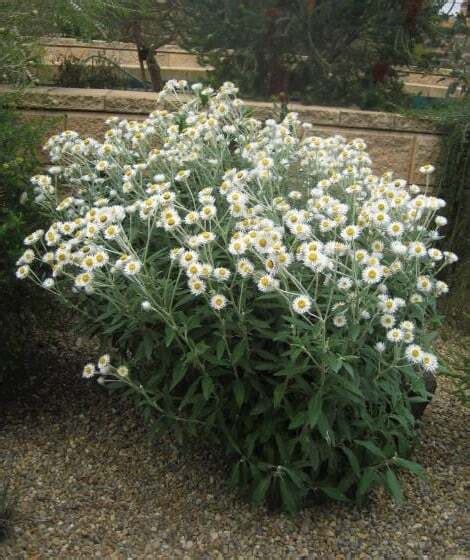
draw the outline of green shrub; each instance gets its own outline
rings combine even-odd
[[[145,122],[110,120],[104,144],[69,131],[54,136],[46,143],[55,167],[33,178],[36,205],[50,216],[51,224],[25,238],[26,249],[19,261],[18,277],[32,279],[83,313],[85,329],[99,337],[108,353],[85,367],[83,373],[133,398],[157,434],[170,429],[180,440],[186,436],[203,437],[225,452],[232,465],[231,482],[250,494],[255,503],[267,502],[292,512],[320,493],[334,499],[362,501],[374,485],[383,485],[398,501],[403,497],[396,473],[403,467],[419,474],[422,468],[408,459],[417,434],[410,404],[427,398],[422,374],[437,372],[439,362],[430,351],[437,321],[436,300],[448,287],[434,276],[457,256],[433,248],[445,219],[437,214],[446,203],[387,173],[380,177],[373,175],[365,141],[311,136],[311,125],[299,123],[296,113],[288,113],[279,125],[272,119],[263,124],[246,113],[233,85],[228,82],[217,92],[196,85],[187,103],[172,97],[173,88],[185,88],[186,83],[171,82],[164,88],[159,101],[179,108],[172,111],[158,109]],[[433,166],[420,169],[429,178]]]
[[[116,64],[104,57],[97,56],[87,65],[84,60],[74,56],[68,56],[62,58],[58,67],[55,82],[60,87],[91,88],[125,89],[126,83],[128,79]]]
[[[34,362],[33,351],[29,343],[31,332],[34,325],[34,309],[43,309],[45,298],[17,280],[11,270],[18,258],[18,254],[27,228],[33,223],[38,224],[40,220],[36,210],[27,205],[24,196],[28,186],[30,175],[39,169],[38,146],[48,126],[37,122],[24,122],[14,108],[14,97],[0,98],[0,288],[2,295],[0,299],[0,354],[3,358],[0,362],[0,394],[4,395],[25,379],[26,364]]]

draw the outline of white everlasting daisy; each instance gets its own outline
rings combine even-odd
[[[259,290],[263,292],[270,292],[278,288],[279,284],[278,280],[269,275],[263,275],[259,280],[257,285]]]
[[[424,352],[421,361],[422,366],[425,371],[433,373],[437,371],[438,367],[438,361],[436,356],[430,353]]]
[[[401,342],[403,339],[403,332],[401,329],[397,328],[393,328],[387,332],[387,338],[390,342],[397,343]]]
[[[252,262],[247,259],[240,259],[237,264],[237,270],[238,274],[244,278],[248,278],[247,277],[252,275],[253,273],[255,268]]]
[[[419,345],[415,344],[408,345],[405,351],[405,354],[408,361],[413,364],[417,364],[421,363],[424,354],[422,349]]]
[[[389,329],[393,327],[395,323],[395,318],[392,314],[386,314],[381,317],[380,322],[383,327]]]
[[[193,225],[198,223],[199,219],[199,213],[195,211],[190,211],[192,212],[187,213],[184,218],[184,222],[188,225]]]
[[[227,299],[224,295],[220,294],[216,294],[210,298],[210,305],[214,310],[219,311],[225,308],[227,304]]]
[[[119,234],[121,230],[120,230],[119,226],[118,226],[114,224],[110,224],[104,231],[104,238],[110,241],[117,238]]]
[[[31,271],[29,265],[21,265],[16,271],[16,277],[21,280],[27,278],[29,275]]]
[[[131,260],[125,264],[124,269],[124,273],[128,276],[134,276],[139,273],[142,267],[141,263],[135,260]]]
[[[206,292],[206,285],[204,281],[199,278],[195,277],[196,278],[191,278],[188,282],[188,286],[190,290],[193,295],[200,295]]]
[[[363,270],[362,274],[362,278],[366,284],[374,284],[380,282],[383,276],[383,268],[380,266],[369,266]]]
[[[418,289],[419,290],[425,293],[429,293],[432,289],[433,285],[431,278],[428,276],[422,275],[417,278],[417,280],[416,285]]]
[[[213,275],[216,280],[223,281],[227,281],[229,280],[231,275],[230,271],[226,268],[222,267],[218,267],[213,270]]]
[[[426,246],[421,242],[413,242],[409,244],[409,254],[413,257],[419,258],[423,258],[427,256]]]
[[[247,245],[243,240],[239,239],[232,239],[230,243],[228,248],[229,252],[233,255],[243,255],[247,250]]]
[[[209,231],[202,231],[197,237],[202,246],[212,242],[216,239],[216,235],[213,232]]]
[[[347,320],[345,316],[345,315],[340,314],[342,315],[338,315],[334,316],[332,320],[334,325],[339,328],[341,328],[347,325]]]
[[[452,264],[458,261],[458,257],[455,253],[446,251],[443,253],[445,258],[445,262],[449,264]]]
[[[191,173],[191,171],[189,170],[179,170],[175,176],[174,180],[178,182],[188,179]]]
[[[430,175],[435,171],[435,167],[432,165],[428,164],[423,166],[422,165],[419,169],[419,172],[424,175]]]
[[[100,268],[106,265],[109,261],[109,255],[104,251],[100,250],[95,253],[93,257],[94,258],[95,266],[99,268]]]
[[[400,323],[400,328],[404,330],[404,331],[408,331],[413,332],[415,328],[415,326],[413,322],[408,320],[405,320]]]
[[[357,239],[360,235],[361,233],[361,229],[359,226],[355,225],[347,225],[341,232],[341,236],[346,242],[350,242]]]
[[[428,254],[433,261],[438,261],[442,260],[443,256],[442,252],[439,249],[435,248],[431,248],[428,250]]]
[[[108,371],[110,364],[110,358],[109,354],[105,354],[99,357],[97,365],[101,373],[105,373]]]
[[[391,251],[396,255],[403,256],[401,255],[406,255],[408,251],[408,247],[403,243],[399,241],[396,240],[391,242],[390,247]]]
[[[30,264],[34,261],[35,257],[35,254],[33,250],[29,249],[27,249],[20,258],[17,262],[17,265],[26,264]]]
[[[299,296],[294,299],[292,303],[292,307],[295,312],[299,314],[303,314],[308,313],[312,305],[312,302],[310,298],[306,296]]]
[[[217,212],[217,208],[213,205],[207,205],[203,207],[199,213],[200,217],[204,220],[210,220],[216,216]]]
[[[407,331],[403,331],[403,340],[406,344],[410,344],[414,341],[415,337],[413,331]]]
[[[395,221],[390,223],[387,228],[387,233],[392,237],[399,237],[403,234],[404,230],[404,225],[400,222]]]
[[[84,272],[75,277],[75,286],[79,288],[84,288],[88,286],[92,283],[93,279],[93,274],[90,272]]]
[[[437,295],[439,296],[445,294],[449,292],[449,287],[446,282],[441,281],[437,281],[435,285],[435,290]]]
[[[93,363],[88,363],[90,364],[86,364],[83,369],[82,376],[85,378],[91,378],[95,375],[96,371],[95,366]]]
[[[179,254],[179,261],[182,267],[187,268],[192,264],[196,262],[198,262],[198,255],[195,251],[189,250],[191,251],[184,251]]]

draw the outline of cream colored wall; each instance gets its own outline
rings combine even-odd
[[[438,133],[428,124],[389,113],[373,112],[339,108],[309,106],[290,104],[288,109],[299,112],[301,120],[312,123],[316,134],[321,135],[341,134],[349,139],[360,137],[367,142],[374,164],[374,171],[378,173],[393,169],[397,176],[404,178],[410,182],[421,183],[422,177],[418,172],[419,167],[427,163],[435,163],[438,157],[440,138]],[[137,92],[95,89],[83,89],[44,87],[37,87],[23,94],[20,104],[26,117],[35,118],[56,119],[55,130],[75,129],[82,135],[101,137],[106,128],[105,120],[114,115],[129,119],[143,119],[148,113],[156,108],[156,94],[148,92]],[[273,105],[268,103],[246,101],[247,104],[258,118],[267,118],[273,116]]]

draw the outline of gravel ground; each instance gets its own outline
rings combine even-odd
[[[464,497],[468,484],[465,450],[468,439],[468,412],[451,396],[449,382],[441,379],[433,404],[426,410],[422,432],[422,444],[415,454],[428,473],[428,480],[406,479],[407,503],[396,507],[384,493],[378,492],[368,506],[362,509],[329,503],[306,510],[294,517],[252,508],[225,488],[223,468],[202,444],[183,451],[177,449],[169,438],[150,445],[137,414],[127,405],[110,396],[96,384],[84,381],[72,369],[73,357],[60,349],[35,390],[14,403],[0,404],[0,471],[10,472],[13,492],[17,499],[11,537],[0,546],[0,559],[89,559],[258,558],[392,559],[413,558],[459,559],[470,558],[467,505]]]

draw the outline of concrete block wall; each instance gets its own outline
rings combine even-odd
[[[440,134],[427,123],[406,118],[396,114],[348,109],[290,104],[289,110],[298,112],[302,121],[309,122],[314,126],[314,132],[318,135],[340,134],[349,139],[360,137],[364,139],[368,145],[376,174],[392,169],[398,177],[404,178],[411,183],[422,183],[423,178],[418,172],[419,167],[427,163],[436,163],[438,157],[440,142]],[[47,87],[37,87],[24,93],[19,104],[26,118],[54,119],[54,130],[73,129],[83,135],[101,137],[106,128],[105,120],[114,115],[129,119],[144,119],[148,113],[155,109],[157,96],[155,93],[96,89],[82,89]],[[269,103],[246,101],[256,117],[265,119],[273,116],[273,105]]]

